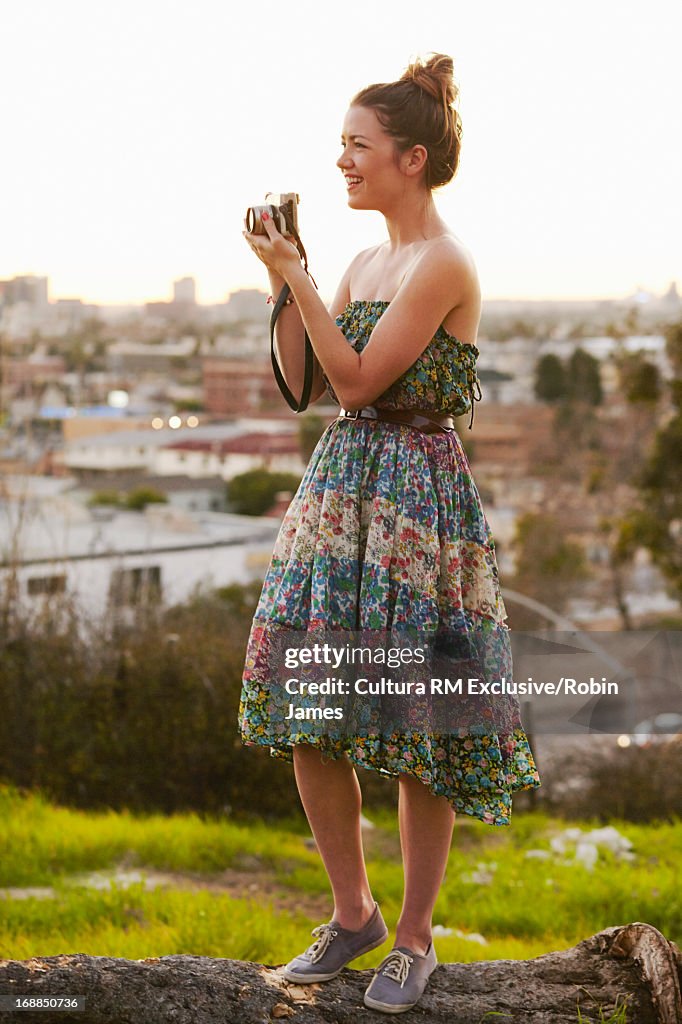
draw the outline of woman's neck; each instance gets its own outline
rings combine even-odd
[[[444,233],[447,229],[436,209],[431,193],[417,193],[410,199],[402,199],[393,210],[383,211],[389,238],[388,248],[392,251],[397,251],[410,245]]]

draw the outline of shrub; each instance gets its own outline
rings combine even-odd
[[[227,494],[229,504],[236,513],[257,516],[266,514],[274,503],[278,492],[296,490],[301,479],[295,474],[283,472],[270,472],[263,468],[257,468],[236,476],[228,483]]]
[[[167,503],[168,500],[166,495],[154,488],[146,486],[141,486],[128,493],[125,503],[127,508],[134,511],[142,511],[148,505],[154,503]]]
[[[678,738],[641,747],[635,744],[624,748],[617,747],[614,736],[613,746],[592,750],[580,749],[563,758],[560,767],[544,771],[541,766],[543,809],[575,819],[593,818],[605,823],[614,818],[636,822],[670,821],[682,816],[682,739]]]

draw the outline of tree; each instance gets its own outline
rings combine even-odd
[[[666,342],[666,352],[673,370],[674,380],[678,382],[682,381],[682,320],[669,326],[665,332]],[[682,404],[679,400],[678,405]]]
[[[187,412],[191,413],[204,411],[204,404],[201,400],[188,398],[189,399],[184,399],[176,400],[174,404],[176,413]]]
[[[599,361],[578,346],[573,352],[568,363],[568,392],[573,401],[595,405],[601,404],[603,397],[601,383]]]
[[[232,510],[240,514],[257,516],[266,514],[274,503],[277,493],[281,491],[295,491],[301,479],[295,474],[283,472],[270,472],[264,468],[257,468],[233,477],[227,485],[227,498]]]
[[[107,344],[110,340],[107,336],[107,324],[96,317],[90,317],[85,319],[79,327],[69,332],[65,339],[65,349],[63,353],[67,369],[79,374],[81,387],[85,373],[105,369]]]
[[[591,574],[582,547],[577,543],[564,538],[561,523],[557,517],[548,513],[535,513],[527,512],[518,519],[513,543],[516,553],[516,570],[513,580],[513,588],[547,605],[557,612],[562,612],[576,589],[576,585],[588,579]],[[516,628],[520,628],[519,621],[524,613],[518,611],[514,616]]]
[[[632,528],[637,539],[650,552],[652,559],[672,585],[673,591],[678,599],[682,601],[682,409],[678,409],[672,419],[657,432],[652,452],[640,477],[640,498],[638,506],[631,514]]]
[[[661,396],[661,385],[660,376],[657,366],[645,358],[640,352],[623,355],[618,366],[621,389],[627,401],[632,404],[640,404],[655,405]]]
[[[118,506],[120,503],[120,496],[118,492],[113,490],[98,490],[92,494],[88,501],[88,505],[92,507],[99,506]]]
[[[567,385],[565,368],[559,357],[554,354],[548,353],[540,358],[536,365],[534,389],[536,397],[541,401],[551,403],[566,397],[567,393]]]
[[[652,559],[670,583],[676,597],[682,601],[682,321],[670,326],[666,332],[666,349],[674,374],[670,384],[672,415],[657,431],[651,451],[637,479],[639,499],[628,515],[629,529],[635,541],[647,549]]]
[[[229,1021],[252,1024],[273,1020],[325,1021],[331,1024],[367,1016],[357,1012],[371,972],[348,969],[308,995],[309,986],[289,986],[271,965],[205,956],[176,954],[133,960],[71,952],[67,946],[62,955],[0,961],[0,985],[3,991],[46,1001],[56,993],[87,992],[85,1018],[96,1022],[141,1019],[148,1024],[165,1024],[170,1018],[178,1024],[192,1024],[199,1019],[208,1024]],[[448,1024],[452,1021],[496,1021],[531,1020],[536,1024],[557,1024],[561,1021],[636,1021],[640,1024],[679,1020],[681,1008],[678,979],[680,956],[677,946],[652,925],[640,921],[606,928],[566,950],[548,952],[531,959],[442,964],[434,974],[416,1014],[425,1024]],[[39,1003],[44,1024],[64,1019],[63,1009],[49,1010]],[[78,1019],[77,1013],[67,1013],[66,1018]]]
[[[627,333],[631,335],[637,334],[640,330],[640,309],[635,305],[628,308],[624,321],[624,326]]]
[[[604,329],[604,334],[616,341],[622,341],[627,336],[627,332],[617,323],[613,321],[609,321]]]
[[[632,562],[636,553],[637,546],[631,522],[627,518],[607,517],[602,518],[599,524],[599,531],[605,541],[607,547],[611,589],[625,631],[633,630],[633,624],[626,596],[624,572]]]
[[[167,496],[155,488],[147,486],[140,486],[128,493],[125,503],[128,509],[136,511],[142,511],[147,505],[155,503],[167,503]]]

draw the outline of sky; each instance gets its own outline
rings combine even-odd
[[[380,213],[349,210],[337,160],[343,119],[352,94],[369,83],[396,80],[413,57],[439,51],[453,56],[463,124],[462,160],[455,181],[435,195],[440,214],[474,254],[485,298],[577,298],[626,296],[639,287],[660,292],[682,277],[682,235],[680,97],[682,93],[682,4],[677,0],[577,0],[561,4],[538,0],[431,0],[354,0],[331,6],[311,0],[234,5],[224,0],[119,0],[94,4],[89,0],[1,0],[3,45],[0,63],[0,127],[3,153],[0,198],[0,278],[31,273],[50,277],[50,298],[79,297],[88,302],[120,304],[169,299],[174,278],[195,276],[199,302],[221,302],[238,287],[268,288],[266,271],[241,238],[243,212],[270,191],[297,191],[301,196],[300,229],[322,297],[330,298],[353,255],[387,237]]]

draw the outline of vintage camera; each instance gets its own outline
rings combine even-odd
[[[295,193],[278,194],[274,193],[267,193],[265,197],[267,205],[250,207],[246,210],[245,224],[248,233],[266,235],[261,213],[266,212],[273,218],[275,225],[282,235],[298,237],[297,205],[300,201],[299,195]]]

